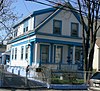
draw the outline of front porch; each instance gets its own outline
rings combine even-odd
[[[83,59],[82,46],[78,45],[74,44],[76,45],[71,45],[67,44],[69,45],[62,44],[46,43],[35,43],[34,46],[33,56],[34,58],[33,57],[34,62],[33,60],[32,65],[33,67],[36,63],[37,65],[38,63],[39,67],[46,65],[45,66],[50,68],[53,69],[68,70],[74,70],[72,71],[77,70],[83,70]]]

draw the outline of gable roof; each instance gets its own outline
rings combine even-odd
[[[31,17],[41,14],[42,14],[55,11],[57,9],[55,8],[48,8],[44,9],[35,11],[31,14],[27,16],[20,21],[16,24],[12,27],[14,28],[17,27],[17,26],[26,21]]]
[[[61,10],[65,10],[63,8],[65,7],[63,6],[57,6],[59,7],[55,7],[58,9],[54,12],[52,13],[54,14],[52,14],[48,17],[35,28],[35,32],[36,32],[44,25],[51,20],[54,16],[58,14]],[[70,9],[70,10],[79,22],[81,23],[80,16],[75,10],[71,10],[74,9],[70,3],[66,4],[68,5],[73,9]]]
[[[48,22],[56,15],[62,10],[63,10],[64,6],[56,6],[58,7],[49,8],[36,11],[32,12],[34,13],[28,16],[20,22],[13,27],[16,27],[22,23],[30,18],[30,16],[33,16],[46,13],[53,11],[52,15],[51,13],[50,15],[51,16],[49,16],[44,20],[37,26],[36,27],[34,31],[34,34],[38,32],[38,30],[42,27]],[[70,10],[79,22],[81,23],[79,14],[76,12],[74,11],[76,10]],[[13,42],[15,42],[24,38],[27,38],[27,34],[29,37],[29,34],[30,34],[30,36],[32,32],[33,35],[33,30],[31,33],[29,31],[29,33],[28,35],[28,33],[24,35],[20,36],[16,39],[17,40]],[[71,4],[68,3],[68,5],[71,5]],[[72,9],[74,9],[73,7]],[[72,7],[73,6],[71,6],[71,7]],[[13,41],[13,40],[12,39],[12,41]]]

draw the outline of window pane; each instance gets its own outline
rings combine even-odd
[[[74,37],[78,36],[78,23],[71,23],[71,30],[72,28],[71,32],[71,36],[76,36]]]
[[[21,59],[23,59],[23,57],[24,47],[21,47]]]
[[[15,48],[15,60],[17,57],[17,48]]]
[[[12,49],[12,60],[14,57],[14,49]]]
[[[26,50],[25,59],[28,59],[28,46],[26,46]]]
[[[61,21],[55,20],[54,21],[54,28],[53,26],[54,30],[54,34],[61,34]]]

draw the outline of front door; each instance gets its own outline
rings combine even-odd
[[[62,60],[62,46],[55,46],[55,56],[54,60],[55,58],[55,63],[61,64]]]
[[[40,62],[43,63],[49,63],[49,45],[41,45],[40,50]]]

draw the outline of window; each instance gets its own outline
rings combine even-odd
[[[17,35],[18,29],[15,29],[14,33],[14,37],[18,36]]]
[[[78,23],[71,23],[71,36],[76,37],[78,37],[78,31],[79,27]]]
[[[28,59],[28,51],[29,47],[27,45],[26,47],[25,58],[26,59]]]
[[[23,59],[23,57],[24,47],[22,45],[21,50],[21,59]]]
[[[62,47],[60,46],[55,46],[55,63],[58,63],[62,61]]]
[[[17,48],[15,48],[15,61],[17,58]]]
[[[53,33],[56,34],[61,34],[61,32],[62,22],[59,20],[54,20],[53,23]]]
[[[14,49],[12,49],[12,59],[14,59]]]
[[[49,46],[47,45],[41,45],[41,62],[44,63],[48,63],[49,61]]]
[[[28,31],[28,22],[27,20],[24,24],[23,33],[24,31],[24,33]]]

